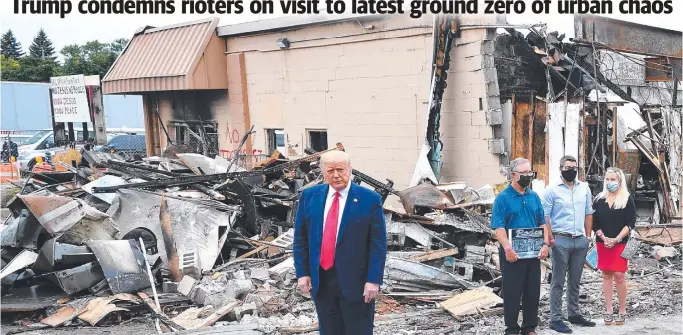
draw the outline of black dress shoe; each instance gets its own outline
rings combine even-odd
[[[586,327],[592,327],[596,326],[596,323],[586,319],[582,316],[573,316],[568,318],[568,321],[572,324],[574,324]]]
[[[550,323],[549,328],[557,332],[561,333],[570,334],[574,332],[568,327],[567,327],[565,323],[561,321],[554,321]]]

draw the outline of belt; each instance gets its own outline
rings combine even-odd
[[[575,236],[567,233],[553,233],[554,235],[568,237],[573,239],[576,238],[582,237],[584,235],[579,235]]]

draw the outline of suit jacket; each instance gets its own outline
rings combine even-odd
[[[342,293],[347,300],[352,301],[363,300],[364,287],[366,282],[382,284],[387,251],[386,240],[386,230],[381,197],[375,192],[349,181],[351,185],[338,230],[338,237],[335,253],[334,265]],[[310,276],[312,283],[311,295],[315,299],[319,285],[319,268],[323,230],[324,210],[329,184],[313,186],[303,191],[300,197],[295,221],[294,244],[294,260],[297,278]]]

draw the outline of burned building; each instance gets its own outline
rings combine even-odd
[[[430,80],[434,47],[432,17],[413,19],[403,16],[357,16],[328,18],[321,15],[313,18],[281,18],[219,27],[217,19],[158,28],[146,27],[137,32],[103,81],[105,94],[123,94],[135,92],[144,96],[149,155],[159,155],[172,144],[188,143],[199,153],[204,153],[200,143],[206,136],[209,156],[218,155],[230,160],[235,154],[243,155],[242,162],[249,166],[277,150],[288,158],[302,157],[307,147],[325,151],[341,141],[354,159],[354,167],[370,175],[393,180],[400,189],[409,186],[417,158],[423,145],[428,122]],[[461,20],[462,29],[452,45],[449,75],[444,93],[440,119],[443,147],[442,179],[463,181],[475,187],[505,181],[499,167],[506,161],[493,127],[499,120],[488,111],[499,109],[493,64],[493,44],[496,30],[481,27],[503,21],[486,17],[468,17]],[[238,153],[239,142],[253,124],[255,131]]]

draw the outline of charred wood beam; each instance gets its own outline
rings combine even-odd
[[[656,56],[661,56],[677,58],[682,58],[683,45],[681,37],[681,32],[672,30],[645,25],[594,15],[575,15],[575,33],[576,39],[603,44],[612,49],[622,52]]]
[[[608,79],[599,71],[595,71],[596,69],[586,60],[580,57],[576,57],[577,63],[581,66],[587,71],[595,73],[597,77],[598,82],[603,84],[613,92],[617,95],[624,100],[632,102],[637,104],[637,101],[636,101],[618,85]],[[572,55],[576,55],[575,53]],[[566,57],[566,59],[570,57]]]

